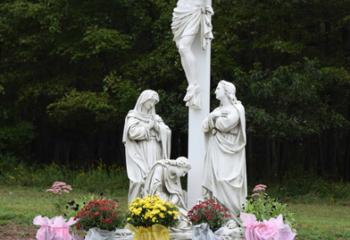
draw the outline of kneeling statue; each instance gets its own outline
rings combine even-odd
[[[191,224],[187,217],[187,193],[182,188],[181,181],[181,177],[185,176],[191,168],[190,164],[186,157],[180,157],[175,160],[167,159],[159,160],[154,164],[149,173],[145,181],[144,188],[143,196],[152,195],[156,195],[163,199],[172,203],[178,207],[180,214],[180,223],[175,228],[171,228],[172,232],[180,232],[184,233],[191,230]]]
[[[149,173],[145,181],[144,190],[144,196],[149,195],[156,195],[163,199],[172,203],[178,207],[180,211],[185,210],[187,213],[187,196],[186,192],[182,189],[181,182],[180,178],[186,175],[191,168],[191,167],[186,157],[180,157],[175,160],[167,159],[159,160],[154,164]]]

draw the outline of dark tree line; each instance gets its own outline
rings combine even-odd
[[[124,165],[124,151],[121,138],[125,114],[133,107],[139,93],[147,87],[160,92],[161,100],[156,109],[173,131],[173,157],[187,154],[187,111],[182,102],[186,83],[170,28],[172,10],[177,0],[3,0],[0,4],[0,148],[2,159],[9,155],[29,164],[47,164],[53,162],[74,168],[89,167],[100,162]],[[213,2],[215,13],[213,20],[215,37],[212,48],[212,88],[222,79],[233,81],[238,88],[238,97],[246,107],[248,132],[247,160],[250,177],[272,179],[307,174],[350,181],[350,1],[302,0],[219,0]],[[212,98],[213,107],[218,103]]]

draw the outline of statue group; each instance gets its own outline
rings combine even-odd
[[[170,159],[171,149],[171,130],[157,113],[155,107],[159,100],[159,94],[152,90],[144,90],[137,100],[134,109],[130,110],[125,119],[123,138],[125,148],[127,171],[130,184],[128,198],[129,203],[137,197],[143,197],[149,195],[157,195],[163,199],[171,202],[177,206],[181,212],[180,223],[173,231],[178,232],[191,231],[191,225],[187,218],[187,195],[181,185],[181,177],[185,176],[190,170],[191,166],[187,158],[181,157],[174,160]],[[233,215],[238,217],[247,196],[247,182],[245,153],[246,137],[246,131],[245,112],[242,103],[236,99],[236,88],[233,83],[221,79],[216,88],[215,94],[220,103],[202,122],[202,132],[206,137],[207,141],[206,152],[204,160],[203,178],[199,187],[203,189],[202,199],[214,199],[227,208]],[[187,107],[200,112],[201,106],[200,89],[197,60],[192,48],[195,40],[199,35],[201,49],[205,50],[213,37],[212,32],[211,17],[213,13],[210,0],[179,0],[173,13],[172,30],[176,44],[180,54],[182,64],[188,84],[187,91],[184,98]],[[232,221],[217,231],[223,236],[235,233],[240,223],[238,219],[233,217]],[[223,239],[238,239],[236,238],[219,238]],[[187,238],[175,238],[179,239],[189,239]],[[196,168],[195,164],[192,168]]]
[[[171,131],[160,116],[156,114],[155,105],[159,100],[158,94],[152,90],[145,90],[140,95],[133,110],[129,111],[125,121],[123,141],[125,145],[127,171],[130,183],[128,200],[131,201],[137,197],[141,197],[149,195],[157,195],[163,199],[172,202],[180,209],[182,220],[178,229],[188,228],[189,224],[186,218],[188,208],[186,197],[186,193],[182,188],[180,179],[190,171],[191,166],[186,157],[180,157],[174,160],[170,159],[170,151]],[[211,112],[203,122],[203,133],[207,136],[208,142],[204,168],[204,175],[202,183],[203,193],[203,198],[212,198],[219,202],[229,210],[235,217],[239,214],[247,195],[247,181],[245,151],[246,139],[244,106],[236,99],[236,89],[233,83],[222,80],[217,86],[215,93],[220,105]]]

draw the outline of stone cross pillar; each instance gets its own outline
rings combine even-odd
[[[201,127],[204,119],[209,114],[210,84],[210,57],[211,50],[210,41],[213,37],[212,35],[211,16],[213,13],[211,6],[211,0],[178,0],[177,5],[173,12],[172,31],[174,35],[174,40],[178,48],[181,57],[181,61],[188,83],[187,91],[184,100],[189,108],[188,153],[188,158],[192,168],[188,175],[188,207],[191,208],[198,200],[202,198],[202,191],[203,169],[206,146],[205,137]]]
[[[209,115],[210,109],[210,86],[211,64],[211,43],[209,42],[205,50],[202,49],[200,35],[198,33],[193,46],[193,50],[195,55],[198,80],[200,88],[201,108],[202,109],[196,110],[189,108],[188,151],[188,158],[192,167],[192,168],[188,175],[188,207],[190,208],[197,203],[198,200],[202,198],[202,189],[201,185],[203,180],[203,172],[204,160],[207,146],[205,136],[202,130],[202,121]],[[212,6],[211,0],[203,0],[207,2],[206,5]]]
[[[193,49],[196,57],[196,61],[198,72],[198,80],[200,87],[201,109],[195,110],[189,107],[188,152],[188,158],[192,167],[188,175],[188,207],[190,208],[197,203],[197,202],[202,196],[202,189],[201,184],[203,180],[203,168],[206,149],[206,141],[205,136],[202,130],[202,123],[205,117],[209,116],[210,108],[210,71],[211,47],[209,42],[206,50],[202,50],[199,34],[193,44]]]

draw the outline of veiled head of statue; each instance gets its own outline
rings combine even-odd
[[[175,160],[167,160],[166,162],[170,171],[179,177],[185,176],[191,168],[191,166],[187,158],[185,157],[179,157]]]
[[[138,99],[134,108],[135,111],[142,113],[155,114],[155,103],[156,105],[159,101],[159,97],[158,93],[153,90],[144,90],[140,95]]]
[[[221,95],[221,91],[225,94],[225,98],[226,96],[230,101],[233,104],[237,102],[236,93],[236,88],[234,84],[225,80],[221,80],[218,84],[217,90],[215,92],[217,96],[217,100],[218,98],[220,101]]]
[[[188,169],[188,170],[191,169],[191,166],[187,158],[185,157],[179,157],[174,161],[176,161],[176,165],[180,167]]]

